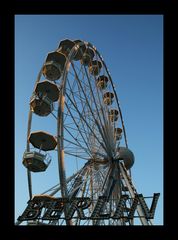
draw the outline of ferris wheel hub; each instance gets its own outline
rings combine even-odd
[[[125,147],[119,147],[117,151],[118,151],[118,157],[117,155],[116,160],[121,160],[119,161],[123,160],[124,162],[124,164],[127,170],[129,170],[133,165],[135,160],[134,155],[132,151]]]

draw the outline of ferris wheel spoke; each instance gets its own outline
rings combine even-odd
[[[69,107],[67,108],[70,109],[70,113],[71,111],[75,117],[75,118],[79,123],[81,120],[81,118],[77,115],[75,114],[79,114],[78,113],[75,108],[71,107],[74,105],[66,103],[65,102],[65,106]],[[69,121],[70,116],[71,118],[71,113],[70,115],[68,110],[68,113],[66,113],[68,114],[64,113],[65,118],[65,122],[63,123],[67,122],[67,119]],[[69,124],[73,124],[71,123],[66,123]],[[76,105],[77,107],[77,104]],[[82,112],[81,113],[82,115]]]
[[[76,108],[74,103],[73,105],[74,107],[83,121],[85,122],[88,128],[92,133],[93,135],[99,143],[103,148],[103,150],[104,148],[107,153],[107,150],[105,146],[103,144],[98,138],[95,133],[94,133],[92,129],[88,123],[83,117],[81,113],[79,111],[77,107]],[[66,94],[69,99],[70,99],[71,103],[73,103],[73,102],[70,97],[69,97],[67,93]]]
[[[46,192],[41,193],[41,195],[43,195],[49,192],[54,191],[50,194],[49,195],[51,196],[55,195],[57,192],[61,190],[61,187],[59,183],[57,184],[45,191]],[[66,183],[69,184],[70,184],[71,181],[79,174],[81,174],[79,173],[83,170],[81,169],[79,170],[71,176],[66,179]]]
[[[89,156],[86,152],[87,151],[83,151],[85,150],[79,148],[75,148],[72,146],[66,146],[65,151],[69,156],[70,152],[71,154],[82,158],[83,157],[85,157],[88,161],[90,157]]]
[[[90,142],[88,140],[89,136],[87,136],[86,131],[85,125],[82,120],[81,117],[79,121],[77,124],[77,129],[79,127],[81,129],[79,126],[80,124],[81,123],[83,131],[84,131],[87,142]],[[76,107],[77,105],[74,95],[75,94],[72,94],[72,98],[75,105]],[[82,116],[84,114],[83,101],[81,101],[81,103],[83,110],[81,112]],[[70,85],[70,81],[68,82],[70,90],[72,93],[72,89]],[[73,116],[72,116],[73,120],[76,119],[76,115],[75,117]],[[68,111],[70,111],[69,108]]]
[[[81,90],[82,90],[84,97],[85,95],[86,102],[88,106],[93,117],[93,119],[94,119],[100,133],[105,144],[105,148],[109,156],[111,156],[111,154],[110,149],[108,149],[106,141],[104,136],[100,125],[94,114],[92,109],[89,103],[85,92],[79,79],[76,72],[73,63],[72,65],[73,69],[76,75],[76,79],[79,85]]]
[[[84,66],[84,70],[87,78],[86,78],[88,82],[89,86],[89,89],[91,93],[92,98],[96,108],[97,114],[98,114],[101,125],[106,124],[105,118],[103,118],[104,121],[102,122],[100,114],[98,107],[102,109],[103,109],[103,98],[102,96],[102,101],[100,98],[98,94],[98,88],[96,84],[97,80],[95,75],[94,78],[91,74],[89,75],[87,70],[86,67],[87,66]],[[105,115],[107,112],[108,111],[105,111]]]
[[[64,116],[64,121],[65,123],[68,113],[68,109],[67,112],[64,112],[65,118]],[[72,85],[72,89],[75,88],[76,82],[74,81]],[[69,104],[69,99],[67,99],[66,101],[65,99],[65,104]],[[72,94],[69,90],[69,95]],[[67,91],[67,86],[66,89]]]
[[[113,125],[112,127],[111,123],[108,118],[109,117],[108,112],[109,112],[109,108],[107,104],[104,104],[103,98],[104,100],[104,94],[102,90],[100,92],[102,94],[99,94],[99,91],[98,87],[96,85],[97,81],[96,76],[94,76],[94,80],[95,84],[96,94],[95,94],[97,99],[98,99],[100,107],[101,114],[103,118],[103,123],[104,121],[103,127],[106,135],[106,139],[110,140],[109,142],[110,143],[110,147],[113,148],[112,145],[113,145],[113,141],[111,141],[111,139],[114,139],[112,135],[111,136],[112,132],[112,131],[109,130],[113,128],[114,131]],[[115,122],[114,123],[115,125]]]
[[[73,135],[64,125],[64,128],[72,138],[74,141],[70,141],[70,140],[64,138],[64,141],[69,142],[69,143],[78,147],[80,148],[78,149],[82,149],[87,153],[88,153],[89,156],[91,156],[91,154],[88,150],[90,149],[88,148],[84,148],[86,147],[82,146],[80,142],[78,140],[76,135],[76,137],[74,136]]]
[[[85,175],[87,175],[88,169],[88,167],[85,167],[76,178],[71,189],[70,190],[69,194],[69,198],[76,197],[77,195],[81,195],[82,191],[82,188],[85,183],[86,180]]]
[[[112,149],[111,142],[109,141],[111,138],[107,136],[109,135],[107,130],[104,126],[107,126],[107,124],[105,116],[103,113],[103,110],[101,100],[98,94],[97,95],[98,91],[98,90],[96,85],[96,83],[94,88],[92,88],[90,79],[92,79],[89,76],[85,66],[84,67],[85,71],[89,85],[91,93],[92,98],[94,102],[96,110],[99,120],[100,124],[103,128],[103,136],[102,134],[103,139],[105,139],[106,146],[108,146],[108,148],[110,151],[110,156],[112,156],[112,151],[111,151]],[[98,97],[99,106],[101,110],[101,113],[103,114],[100,114],[98,107],[98,103],[97,105],[96,100],[97,98],[95,97]],[[95,77],[93,82],[97,83],[96,82],[96,77]],[[102,115],[104,121],[101,120],[101,116],[100,115]],[[94,92],[95,89],[95,94]]]
[[[90,111],[88,107],[88,105],[86,101],[86,98],[84,97],[82,97],[82,94],[77,80],[77,85],[79,94],[79,98],[81,102],[80,102],[82,109],[81,111],[82,115],[86,118],[84,119],[88,119],[88,122],[90,126],[93,124],[95,124],[95,122],[92,117]],[[90,91],[87,96],[87,99],[91,99],[90,95]]]
[[[94,102],[97,114],[98,115],[101,126],[103,126],[103,123],[101,119],[100,114],[97,103],[96,102],[96,91],[95,92],[94,94],[94,90],[95,90],[98,90],[96,85],[95,83],[93,89],[92,87],[90,78],[91,79],[92,79],[91,74],[89,78],[89,76],[85,66],[84,65],[85,74],[86,74],[89,85],[90,90],[93,101]],[[99,100],[99,107],[102,108],[102,104],[100,98],[98,98]],[[95,78],[93,82],[96,82],[96,78]],[[106,122],[105,123],[106,125]]]
[[[88,158],[85,156],[80,155],[82,154],[79,155],[71,152],[65,151],[64,152],[65,154],[73,156],[77,158],[82,159],[88,161]]]
[[[67,129],[69,130],[67,131],[71,130],[77,133],[78,135],[76,136],[79,136],[80,133],[78,132],[78,128],[73,128],[75,127],[73,122],[69,123],[67,123],[63,126]],[[80,128],[80,131],[84,134],[87,132],[82,130],[84,129],[81,130]],[[77,124],[78,125],[81,123]],[[72,126],[72,127],[71,128],[71,126]]]
[[[77,128],[79,133],[80,133],[80,135],[88,149],[88,150],[91,154],[91,151],[89,146],[87,142],[86,141],[87,138],[84,137],[82,132],[80,128],[79,129],[79,124],[76,122],[75,118],[72,113],[70,109],[66,103],[66,106],[74,123],[76,127]]]
[[[91,116],[91,114],[88,108],[88,106],[86,102],[86,99],[82,97],[80,89],[78,85],[78,81],[77,83],[79,95],[77,96],[77,100],[75,100],[76,95],[75,97],[74,94],[72,96],[76,106],[77,106],[77,102],[75,101],[80,100],[79,105],[81,104],[82,108],[81,110],[81,114],[87,119],[88,119],[89,124],[91,125],[92,123],[95,124],[95,120],[94,122]],[[70,80],[69,83],[68,82],[70,89],[71,92],[72,90],[72,89],[70,85]],[[85,130],[85,127],[82,121],[81,120],[82,126]],[[90,99],[90,95],[88,95],[87,98]]]

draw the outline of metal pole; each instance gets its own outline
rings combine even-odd
[[[31,129],[32,117],[32,113],[31,109],[30,109],[28,117],[28,122],[27,133],[27,137],[26,150],[27,152],[30,151],[30,144],[28,140],[28,138],[30,134]],[[32,184],[31,173],[27,168],[27,177],[29,192],[29,196],[31,200],[32,197]],[[42,67],[39,73],[36,81],[35,86],[36,88],[36,85],[40,80],[42,72]]]
[[[30,150],[30,145],[28,139],[30,132],[31,128],[32,116],[32,112],[31,110],[29,111],[28,122],[27,136],[27,140],[26,151],[29,152]],[[28,182],[29,196],[31,200],[32,197],[32,184],[31,173],[27,168],[27,176]]]
[[[124,179],[129,191],[132,198],[135,198],[135,194],[137,193],[135,188],[134,188],[133,184],[131,184],[129,180],[125,171],[127,170],[124,171],[124,166],[120,163],[118,164]],[[144,225],[149,225],[149,223],[147,219],[146,218],[141,206],[139,205],[137,205],[137,211],[140,218],[140,220],[143,226]]]

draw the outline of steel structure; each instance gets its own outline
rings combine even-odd
[[[46,213],[48,207],[42,209],[39,216],[30,220],[26,221],[28,225],[43,225],[47,224],[56,225],[134,225],[134,216],[136,213],[141,225],[152,225],[152,221],[145,210],[143,201],[138,202],[138,194],[131,178],[131,168],[134,163],[134,155],[128,148],[125,127],[117,95],[112,79],[105,63],[102,57],[96,48],[91,43],[79,40],[72,40],[66,39],[61,41],[58,47],[55,51],[48,53],[44,63],[38,75],[30,102],[30,108],[28,120],[27,139],[26,148],[23,158],[23,165],[27,168],[27,172],[29,195],[30,200],[37,198],[41,201],[51,202],[59,197],[70,200],[64,207],[60,217],[51,213],[50,217],[42,218],[41,215]],[[56,161],[58,166],[58,179],[59,183],[37,196],[33,195],[32,186],[32,174],[37,175],[47,170],[51,161]],[[32,131],[32,118],[34,114],[41,122],[45,118],[52,117],[56,123],[57,131],[55,135],[48,132],[43,129],[36,131]],[[83,164],[82,168],[75,170],[71,176],[66,177],[66,159],[74,165],[74,159]],[[82,213],[76,210],[79,206],[83,203],[81,202],[73,209],[73,213],[70,218],[71,206],[75,198],[80,199],[90,199],[90,204],[83,208]],[[50,158],[50,152],[56,152],[56,159]],[[24,219],[19,217],[17,223],[22,224]]]

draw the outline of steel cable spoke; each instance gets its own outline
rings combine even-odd
[[[97,120],[94,115],[93,111],[90,105],[86,96],[86,94],[83,88],[79,79],[78,78],[77,73],[76,76],[76,80],[77,80],[82,91],[86,99],[86,101],[90,110],[92,114],[94,119],[95,119],[95,122],[98,127],[98,129],[102,137],[104,142],[105,142],[105,147],[104,148],[108,154],[109,156],[108,148],[107,150],[107,145],[105,141],[105,139],[102,132],[101,128]],[[73,63],[72,66],[73,68],[75,73],[76,73],[75,70]]]

